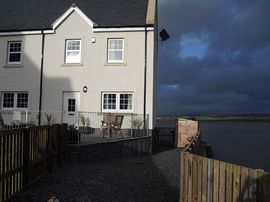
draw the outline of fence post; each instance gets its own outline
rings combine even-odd
[[[27,188],[27,187],[29,184],[29,173],[30,155],[30,133],[29,128],[25,128],[23,132],[23,189]]]
[[[51,137],[51,132],[52,128],[53,127],[49,126],[47,128],[48,139],[47,146],[47,171],[51,170],[52,166],[51,164],[52,162],[51,147],[51,140],[52,142]]]
[[[68,137],[69,139],[68,134],[68,125],[64,123],[62,124],[61,125],[61,149],[62,147],[64,151],[63,152],[62,160],[65,160],[67,157],[67,147]]]

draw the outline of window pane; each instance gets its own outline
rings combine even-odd
[[[104,94],[103,97],[104,95],[103,100],[103,109],[116,109],[116,94]]]
[[[132,110],[132,103],[133,95],[131,94],[120,94],[120,110]]]
[[[75,112],[76,108],[75,105],[76,107],[76,100],[74,99],[68,99],[68,112]]]
[[[122,51],[111,51],[110,50],[109,55],[110,60],[120,60],[121,62],[122,58]]]
[[[22,53],[10,53],[9,60],[9,62],[20,62],[21,54]]]
[[[80,41],[68,41],[67,50],[80,50]]]
[[[123,40],[117,39],[113,40],[110,40],[109,43],[109,49],[118,49],[122,50],[123,46]]]
[[[74,52],[67,52],[66,58],[66,62],[69,63],[79,63],[80,61],[80,52],[76,52],[78,51]]]
[[[10,52],[20,52],[21,50],[21,42],[10,42]]]
[[[6,108],[13,108],[14,106],[14,93],[4,93],[3,96],[3,107]]]
[[[17,96],[17,108],[27,108],[28,106],[28,93],[18,93]]]

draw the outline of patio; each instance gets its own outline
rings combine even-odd
[[[142,114],[129,114],[112,113],[90,112],[77,112],[70,116],[67,115],[67,112],[63,111],[53,111],[43,111],[40,113],[35,110],[0,110],[1,119],[0,120],[0,124],[2,129],[8,129],[29,127],[33,126],[42,125],[47,125],[67,123],[69,127],[69,138],[68,142],[74,144],[87,144],[105,142],[122,139],[126,139],[135,137],[139,137],[151,135],[148,129],[149,122],[148,115],[145,116],[145,122]]]

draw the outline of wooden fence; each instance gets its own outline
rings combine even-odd
[[[66,145],[66,134],[67,126],[64,124],[62,125],[44,126],[0,131],[0,202],[5,201],[12,197],[16,193],[24,189],[47,172],[49,170],[62,163],[65,159]]]
[[[261,170],[257,170],[239,166],[228,163],[199,156],[185,152],[181,152],[180,189],[180,201],[183,202],[234,202],[266,202],[270,200],[270,174]]]

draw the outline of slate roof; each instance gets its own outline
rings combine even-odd
[[[148,0],[0,0],[0,31],[27,31],[34,30],[51,29],[51,25],[66,11],[71,7],[72,3],[74,3],[96,24],[95,27],[138,27],[145,26],[147,12]]]

